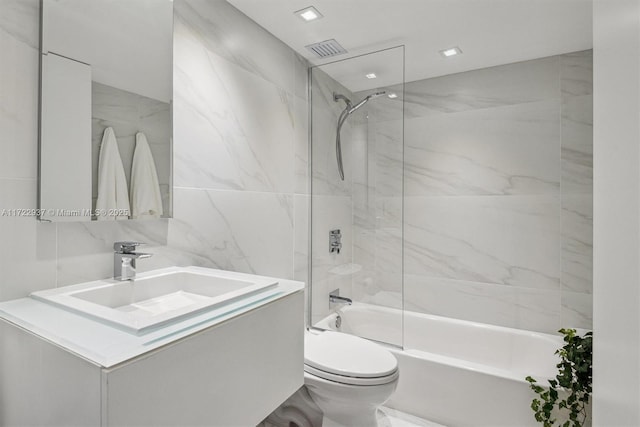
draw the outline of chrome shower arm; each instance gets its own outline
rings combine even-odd
[[[338,102],[338,100],[342,100],[346,103],[347,107],[347,109],[350,109],[352,106],[351,100],[345,96],[341,94],[334,92],[333,95],[334,102]]]
[[[336,156],[339,173],[341,180],[344,181],[344,175],[341,144],[341,129],[344,123],[350,115],[365,104],[372,99],[379,97],[385,94],[385,91],[380,91],[369,95],[353,106],[350,100],[343,95],[335,92],[333,94],[333,98],[335,102],[342,100],[346,103],[346,107],[341,113],[338,119],[336,137]]]
[[[342,112],[338,120],[337,130],[336,135],[336,156],[339,174],[342,181],[344,181],[344,175],[342,155],[341,142],[341,129],[349,114],[349,107],[347,106]]]

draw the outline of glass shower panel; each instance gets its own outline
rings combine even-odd
[[[324,329],[334,329],[402,347],[403,271],[403,156],[404,98],[404,47],[400,46],[314,67],[310,71],[311,138],[311,274],[310,325]],[[352,300],[352,305],[330,302],[329,295],[336,293]],[[339,173],[341,157],[344,179]]]

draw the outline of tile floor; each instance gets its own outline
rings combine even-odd
[[[445,426],[393,409],[382,406],[378,412],[378,421],[379,427],[445,427]]]

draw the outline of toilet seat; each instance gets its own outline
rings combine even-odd
[[[387,350],[374,343],[358,337],[342,333],[330,331],[326,331],[317,335],[309,333],[305,334],[305,372],[330,381],[353,385],[378,385],[393,382],[398,378],[398,366],[396,358]]]
[[[305,364],[304,368],[304,372],[310,374],[322,379],[346,385],[361,386],[371,386],[387,384],[396,380],[399,376],[399,370],[388,376],[382,377],[364,378],[343,376],[334,374],[317,369]]]

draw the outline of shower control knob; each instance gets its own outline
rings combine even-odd
[[[340,229],[336,229],[334,230],[330,230],[329,235],[329,252],[332,253],[336,252],[335,253],[339,254],[342,247],[341,238],[342,237]]]

